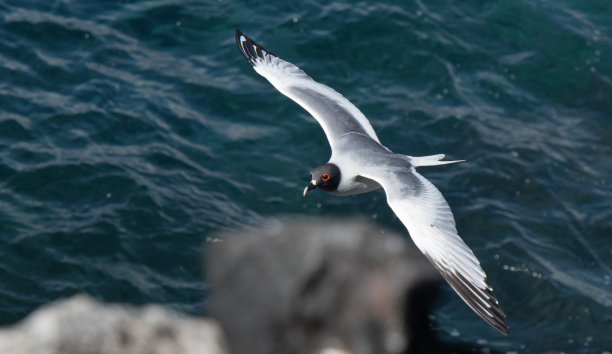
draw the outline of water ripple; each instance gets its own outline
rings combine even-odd
[[[443,153],[467,163],[421,170],[443,191],[454,211],[461,235],[479,257],[509,318],[513,336],[499,339],[472,315],[448,288],[435,312],[437,332],[449,343],[467,343],[471,348],[507,352],[557,351],[583,353],[607,350],[611,316],[610,277],[612,267],[611,218],[612,124],[609,117],[612,102],[611,27],[607,1],[465,2],[361,3],[308,1],[302,4],[175,1],[160,0],[135,2],[0,2],[0,188],[0,316],[3,324],[16,321],[43,303],[84,290],[105,300],[140,303],[160,301],[186,312],[201,313],[207,290],[201,280],[201,245],[212,231],[257,222],[277,213],[370,215],[380,223],[406,233],[380,193],[339,199],[318,192],[304,200],[300,194],[311,168],[327,160],[330,150],[320,127],[299,107],[279,94],[244,62],[234,46],[233,29],[238,26],[280,55],[298,64],[316,79],[342,92],[370,118],[382,141],[394,151],[416,155]]]

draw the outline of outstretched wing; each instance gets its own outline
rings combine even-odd
[[[422,176],[413,168],[400,168],[383,171],[371,176],[363,176],[375,180],[384,188],[389,205],[408,230],[414,242],[457,293],[480,317],[504,335],[508,334],[509,328],[505,319],[506,317],[493,293],[493,289],[487,284],[486,276],[473,252],[462,240],[457,233],[453,215],[445,199],[435,186]]]
[[[277,90],[297,103],[310,113],[322,127],[332,148],[334,147],[335,139],[344,134],[352,132],[362,134],[371,138],[380,144],[379,140],[370,123],[360,110],[338,92],[327,86],[316,82],[303,71],[296,66],[276,56],[259,45],[240,31],[236,29],[236,41],[239,49],[250,64],[254,67],[255,71],[267,79]]]

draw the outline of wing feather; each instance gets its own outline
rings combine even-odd
[[[408,230],[414,242],[462,299],[482,318],[501,333],[507,335],[509,330],[506,320],[506,316],[500,307],[492,289],[487,282],[486,275],[480,266],[479,262],[471,250],[462,240],[457,233],[453,215],[445,199],[435,186],[417,172],[414,167],[403,169],[394,169],[364,177],[370,178],[376,181],[384,188],[389,205]]]
[[[322,127],[333,149],[335,143],[335,139],[346,133],[358,133],[369,137],[380,144],[379,140],[373,128],[362,112],[341,94],[329,87],[315,81],[299,68],[268,51],[238,30],[236,30],[236,40],[238,47],[243,55],[259,74],[267,79],[277,90],[297,103],[312,115]]]

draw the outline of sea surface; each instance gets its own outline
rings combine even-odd
[[[365,113],[384,144],[394,151],[412,155],[447,154],[447,158],[468,160],[460,164],[419,169],[442,191],[454,211],[459,232],[481,261],[509,322],[511,334],[506,338],[488,327],[446,286],[431,316],[438,336],[445,342],[485,353],[612,353],[612,4],[609,0],[423,1],[152,1],[0,0],[0,325],[12,325],[43,304],[84,291],[106,302],[160,303],[189,314],[205,314],[209,289],[203,280],[202,251],[217,232],[283,215],[363,216],[410,238],[402,225],[387,206],[383,191],[343,198],[316,191],[302,198],[310,169],[328,161],[330,149],[322,130],[305,111],[275,90],[266,80],[255,73],[237,50],[233,32],[238,28],[278,55],[302,67],[310,76],[342,93]]]

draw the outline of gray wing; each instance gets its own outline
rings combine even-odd
[[[322,127],[332,148],[335,144],[335,139],[346,133],[357,133],[367,136],[380,144],[379,140],[370,123],[360,110],[338,92],[327,86],[316,82],[303,71],[296,66],[276,56],[262,47],[238,30],[236,30],[236,42],[243,55],[260,75],[266,78],[277,90],[297,103],[310,113]]]
[[[484,320],[504,335],[508,334],[509,328],[505,319],[506,317],[493,293],[493,289],[487,284],[486,276],[473,252],[462,240],[457,233],[453,215],[445,199],[435,186],[417,172],[412,168],[391,169],[363,176],[373,179],[384,188],[389,205],[408,230],[414,242],[462,299]]]

